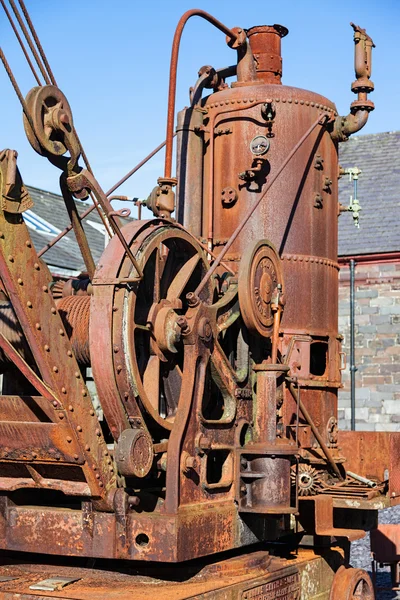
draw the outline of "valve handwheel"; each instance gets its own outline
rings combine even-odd
[[[244,321],[249,331],[265,337],[270,337],[272,333],[274,317],[273,310],[273,304],[277,296],[278,289],[283,290],[283,279],[280,259],[273,245],[268,240],[260,240],[254,247],[250,247],[243,255],[241,260],[238,278],[238,290],[241,313]]]

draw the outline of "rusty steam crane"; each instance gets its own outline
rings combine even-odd
[[[337,318],[338,144],[363,127],[375,105],[369,100],[372,41],[365,31],[353,23],[356,77],[351,89],[357,95],[347,116],[339,116],[333,103],[316,93],[282,85],[281,39],[289,32],[282,25],[230,29],[202,10],[188,11],[180,21],[173,41],[168,109],[165,171],[146,202],[155,219],[124,222],[129,210],[113,211],[109,197],[96,180],[79,141],[68,100],[58,87],[23,1],[1,2],[28,59],[29,53],[17,27],[18,23],[41,72],[30,62],[38,83],[24,98],[2,51],[1,58],[23,107],[25,131],[32,147],[61,171],[60,187],[72,224],[66,230],[74,230],[87,270],[86,278],[54,283],[42,256],[34,247],[22,214],[32,204],[17,167],[15,150],[4,150],[0,156],[0,336],[2,383],[0,403],[0,597],[106,598],[116,594],[122,598],[326,599],[375,598],[368,573],[348,565],[349,543],[374,525],[378,509],[400,502],[399,434],[337,431],[337,396],[344,364]],[[175,130],[175,87],[180,36],[188,18],[200,16],[221,31],[237,60],[230,68],[202,67],[190,95],[190,107],[179,112]],[[74,199],[90,199],[110,232],[112,238],[96,266]],[[85,382],[87,369],[91,367],[104,419],[99,418]],[[177,177],[172,172],[174,133],[177,150]]]

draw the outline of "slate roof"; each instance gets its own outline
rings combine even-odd
[[[358,183],[358,198],[362,208],[360,216],[360,229],[355,229],[351,213],[343,213],[339,219],[339,256],[346,256],[375,253],[383,253],[400,251],[400,131],[394,131],[353,137],[339,146],[339,162],[342,167],[357,167],[362,170]],[[349,176],[345,174],[339,182],[339,199],[342,204],[348,205],[350,194],[353,194],[353,184],[349,182]]]
[[[69,272],[65,274],[76,275],[85,270],[85,268],[75,236],[71,231],[52,248],[43,255],[43,259],[49,265],[52,272],[56,274],[64,274],[64,270]],[[64,229],[69,223],[69,217],[62,196],[36,188],[30,186],[26,186],[34,203],[32,212],[53,226],[58,232]],[[92,225],[102,226],[102,222],[95,209],[83,222],[84,229],[86,233],[95,263],[98,261],[105,247],[105,235]],[[55,237],[55,233],[48,233],[40,229],[36,230],[28,225],[30,234],[37,251],[41,250],[45,245]],[[82,214],[90,206],[91,201],[85,202],[76,200],[79,213]]]

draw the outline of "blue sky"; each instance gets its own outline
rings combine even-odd
[[[375,42],[372,79],[376,90],[371,96],[376,108],[362,134],[400,129],[399,103],[400,0],[337,0],[333,2],[310,0],[283,0],[279,2],[224,0],[202,0],[196,5],[186,0],[115,1],[89,0],[25,0],[58,83],[70,102],[76,127],[97,178],[105,191],[165,138],[166,108],[170,48],[175,27],[182,13],[194,7],[208,11],[230,27],[280,23],[289,28],[289,35],[282,40],[283,83],[315,91],[335,101],[340,114],[347,114],[354,96],[349,89],[354,77],[351,20],[366,29]],[[14,148],[19,152],[19,166],[25,183],[57,192],[59,172],[31,150],[23,130],[20,104],[2,68],[0,72],[1,109],[0,146]],[[227,47],[224,36],[207,23],[196,17],[189,21],[182,38],[178,78],[177,109],[188,103],[188,88],[195,82],[199,66],[210,64],[217,68],[234,63],[236,53]],[[35,83],[26,65],[4,15],[0,14],[1,44],[25,95]],[[161,153],[119,190],[126,195],[146,197],[163,171],[163,157]]]

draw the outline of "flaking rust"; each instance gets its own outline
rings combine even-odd
[[[0,154],[2,201],[0,205],[0,364],[3,376],[0,404],[0,474],[2,567],[0,571],[0,593],[33,597],[62,579],[61,595],[75,598],[108,597],[112,587],[123,598],[198,598],[272,600],[375,598],[367,572],[349,567],[349,541],[362,537],[376,522],[377,508],[399,503],[399,434],[337,431],[337,393],[341,385],[342,354],[337,315],[338,281],[337,242],[338,192],[338,144],[363,127],[374,104],[369,100],[372,41],[365,31],[354,25],[356,79],[351,90],[358,95],[346,117],[339,116],[333,103],[319,94],[282,85],[281,39],[289,32],[281,25],[231,29],[202,10],[187,11],[180,21],[173,41],[168,108],[165,171],[146,201],[155,219],[125,221],[129,210],[113,211],[110,195],[103,192],[91,169],[76,132],[69,103],[57,85],[23,2],[18,0],[31,31],[43,81],[24,98],[2,52],[1,57],[23,106],[25,131],[33,148],[61,170],[61,190],[72,224],[38,253],[34,247],[22,214],[31,205],[16,165],[16,153],[8,150]],[[179,113],[174,133],[176,80],[180,37],[187,21],[194,16],[203,18],[222,32],[238,60],[229,68],[200,67],[198,80],[190,91],[190,106]],[[87,272],[78,279],[55,282],[41,256],[73,228]],[[83,227],[75,200],[90,198],[112,237],[96,266]],[[6,557],[9,550],[53,556],[49,564],[22,567]],[[71,558],[107,560],[107,571],[68,565]],[[100,405],[95,406],[84,381],[91,367]],[[177,174],[172,176],[173,135],[177,138]],[[124,575],[120,560],[130,561],[136,575]],[[18,19],[18,8],[13,0],[10,5]]]

